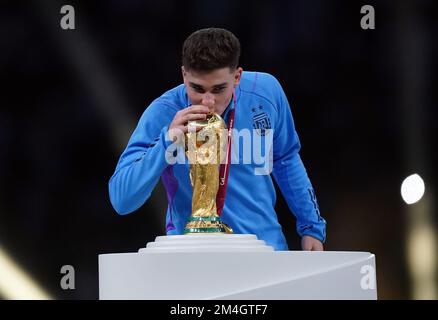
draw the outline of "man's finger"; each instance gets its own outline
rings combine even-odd
[[[184,115],[192,113],[202,113],[206,114],[210,112],[209,108],[205,106],[201,105],[193,105],[185,109],[183,109]]]
[[[183,116],[182,121],[185,125],[188,121],[199,120],[205,120],[207,115],[203,113],[202,114],[196,113],[189,113],[191,114],[185,114],[187,115]]]

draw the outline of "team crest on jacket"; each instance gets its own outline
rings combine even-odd
[[[257,106],[259,107],[254,107],[252,108],[253,116],[253,127],[258,135],[265,136],[266,132],[267,129],[271,129],[271,124],[270,120],[268,116],[263,110],[263,106]]]

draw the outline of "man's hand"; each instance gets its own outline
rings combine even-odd
[[[208,113],[209,113],[209,109],[207,106],[199,105],[193,105],[177,112],[169,127],[169,131],[173,130],[174,131],[179,130],[183,133],[188,133],[188,122],[196,120],[205,120]]]
[[[302,250],[311,251],[324,251],[322,242],[317,239],[307,235],[306,235],[302,237],[301,242]]]

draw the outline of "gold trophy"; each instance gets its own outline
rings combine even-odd
[[[220,217],[217,212],[216,198],[219,187],[219,166],[226,152],[220,152],[227,147],[227,143],[226,126],[224,120],[217,113],[209,113],[205,121],[193,121],[189,122],[189,131],[185,136],[186,154],[188,158],[190,166],[190,179],[193,190],[192,203],[192,212],[185,227],[184,234],[217,233],[232,233],[231,228],[221,221]],[[200,131],[192,130],[196,127],[201,127]]]

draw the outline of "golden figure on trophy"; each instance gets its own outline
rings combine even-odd
[[[219,167],[225,155],[224,151],[227,146],[227,129],[224,121],[217,113],[209,113],[205,121],[193,121],[189,122],[189,131],[185,136],[186,153],[190,166],[190,180],[193,188],[192,205],[192,212],[183,234],[214,233],[232,233],[231,228],[221,221],[217,211],[216,198],[219,188]],[[193,129],[197,127],[202,127],[199,131]]]

